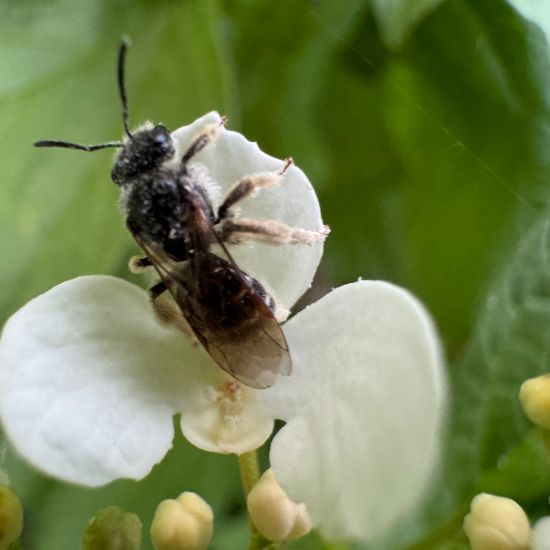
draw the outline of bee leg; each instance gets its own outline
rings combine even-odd
[[[199,344],[195,339],[193,332],[178,308],[172,301],[164,298],[163,294],[168,289],[166,285],[163,281],[159,281],[149,289],[150,300],[155,314],[158,320],[163,324],[174,326],[188,336],[193,337],[193,345]]]
[[[166,285],[162,280],[149,288],[149,294],[152,306],[156,316],[163,324],[175,324],[175,319],[179,313],[174,306],[169,302],[161,297],[164,292],[168,289]]]
[[[315,242],[324,240],[331,230],[326,225],[318,231],[307,230],[299,228],[294,228],[275,220],[258,220],[247,218],[230,218],[223,221],[220,231],[220,236],[223,241],[232,244],[241,244],[253,240],[276,245],[287,244],[311,244]]]
[[[230,210],[234,205],[245,198],[254,194],[258,189],[270,187],[280,184],[288,168],[293,164],[293,160],[289,157],[285,162],[282,168],[275,172],[267,172],[248,175],[237,181],[230,187],[226,194],[223,202],[218,210],[217,217],[218,222],[225,219],[231,215]]]
[[[218,137],[221,131],[222,127],[224,127],[227,121],[226,117],[221,117],[220,122],[206,125],[197,136],[195,136],[191,144],[182,156],[182,164],[186,164],[190,159],[212,142]]]
[[[148,268],[152,267],[152,264],[148,257],[144,256],[142,257],[138,256],[134,256],[130,258],[128,265],[131,272],[135,274],[139,274],[145,272]]]
[[[164,281],[159,281],[149,289],[149,291],[150,297],[152,301],[156,300],[158,297],[168,289]]]

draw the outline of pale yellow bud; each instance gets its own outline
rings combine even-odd
[[[465,518],[463,528],[470,541],[472,550],[529,550],[530,527],[528,519],[522,508],[514,501],[508,498],[482,493],[472,500],[470,512]]]
[[[522,384],[519,395],[521,403],[525,413],[531,421],[539,426],[548,430],[550,429],[550,375],[544,375],[528,380]]]
[[[208,546],[212,537],[213,525],[213,513],[211,507],[199,496],[192,492],[184,492],[176,500],[164,500],[157,507],[152,523],[150,532],[152,541],[156,550],[205,550]]]
[[[21,503],[19,499],[12,490],[3,485],[0,489],[0,550],[6,550],[12,544],[18,540],[22,532],[23,526],[23,511]]]
[[[248,510],[252,521],[260,533],[267,539],[275,542],[294,540],[307,534],[312,528],[311,521],[304,504],[297,504],[292,502],[276,480],[272,469],[268,469],[249,493],[247,501]]]

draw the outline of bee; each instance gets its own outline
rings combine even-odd
[[[217,123],[206,125],[183,153],[177,154],[177,145],[170,131],[162,124],[146,124],[131,133],[129,126],[129,114],[124,72],[128,41],[122,40],[118,53],[117,80],[122,110],[123,140],[90,145],[54,140],[43,140],[35,143],[35,147],[59,147],[91,152],[106,148],[119,148],[110,176],[121,192],[121,206],[128,229],[145,255],[135,262],[139,268],[153,267],[160,279],[149,291],[153,305],[160,318],[167,320],[166,310],[159,305],[159,297],[168,291],[177,306],[177,313],[217,365],[246,386],[259,389],[271,386],[279,375],[290,375],[292,368],[288,345],[276,316],[277,308],[275,300],[258,281],[237,266],[228,247],[256,238],[274,244],[309,244],[325,237],[326,229],[319,232],[293,228],[274,220],[256,220],[235,216],[234,205],[261,188],[279,184],[293,162],[289,158],[277,172],[245,175],[231,186],[219,207],[215,208],[209,195],[205,167],[192,162],[197,154],[216,140],[227,121],[222,116]],[[180,326],[177,319],[169,318],[170,322]]]

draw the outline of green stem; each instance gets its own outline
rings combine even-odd
[[[247,497],[251,489],[258,481],[260,477],[260,470],[256,451],[252,451],[239,455],[239,462],[242,484],[245,497]]]
[[[250,491],[258,481],[260,477],[260,470],[256,451],[252,451],[239,455],[239,462],[241,478],[245,500]],[[260,550],[265,547],[269,543],[258,532],[250,517],[249,519],[251,534],[251,538],[249,546],[249,550]]]

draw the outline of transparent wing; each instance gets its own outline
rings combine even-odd
[[[238,268],[226,250],[227,259],[206,251],[196,254],[185,262],[175,262],[160,247],[136,237],[137,241],[169,290],[197,338],[215,362],[237,380],[250,387],[262,389],[271,386],[278,375],[289,375],[292,369],[288,346],[281,328],[268,304],[271,298],[257,281]]]

